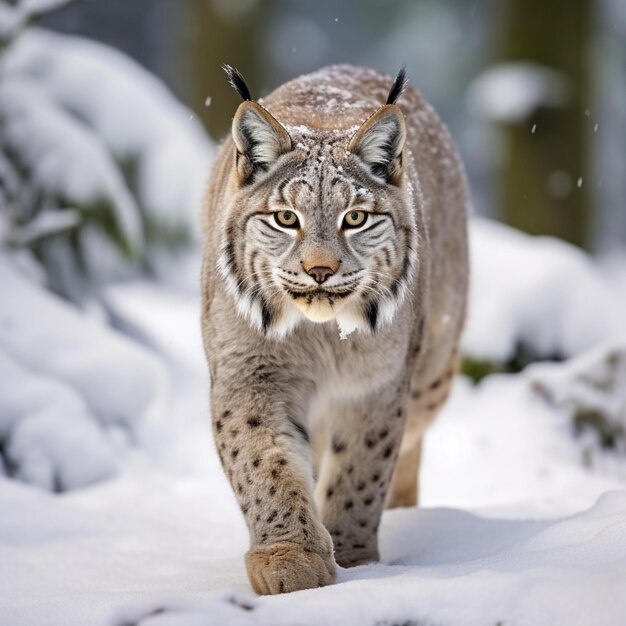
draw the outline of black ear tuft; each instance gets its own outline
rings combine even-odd
[[[395,104],[404,91],[408,83],[408,79],[406,75],[406,66],[402,66],[397,75],[392,85],[387,99],[386,104]]]
[[[228,64],[224,64],[222,67],[228,77],[230,85],[237,91],[244,101],[252,101],[251,95],[248,87],[241,73],[236,69]]]

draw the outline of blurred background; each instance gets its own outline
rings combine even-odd
[[[175,257],[199,241],[198,211],[211,159],[218,142],[225,136],[238,100],[220,68],[226,61],[243,71],[255,96],[259,98],[287,80],[330,63],[345,62],[370,66],[392,75],[406,63],[411,81],[437,109],[459,146],[469,176],[475,214],[489,217],[531,234],[555,236],[602,257],[621,256],[626,237],[626,4],[620,0],[510,0],[474,2],[457,0],[308,2],[293,0],[0,0],[0,201],[8,217],[0,226],[13,247],[30,249],[42,262],[52,290],[85,306],[98,287],[111,279],[146,273],[188,284],[192,275],[176,267]]]
[[[551,234],[593,250],[603,250],[626,241],[626,4],[620,0],[487,0],[476,2],[465,0],[349,0],[339,3],[328,0],[111,0],[74,3],[43,22],[56,31],[86,36],[119,48],[163,79],[175,94],[192,109],[214,140],[220,140],[227,131],[238,99],[228,86],[219,66],[226,61],[242,70],[257,98],[285,81],[330,63],[344,62],[370,66],[392,75],[405,62],[412,82],[439,111],[459,145],[468,169],[476,212],[495,217],[533,234]]]

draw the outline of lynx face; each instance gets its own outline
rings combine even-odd
[[[417,261],[417,235],[408,185],[403,176],[405,129],[403,115],[397,105],[385,105],[358,129],[319,132],[305,127],[285,128],[257,103],[243,102],[232,124],[236,150],[236,178],[228,207],[219,265],[240,312],[267,335],[283,336],[305,319],[322,323],[336,318],[343,337],[357,328],[371,333],[391,320],[412,279]]]

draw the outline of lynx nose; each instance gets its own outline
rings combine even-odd
[[[314,278],[314,279],[319,285],[325,281],[336,272],[331,267],[323,266],[314,266],[307,270],[307,273]]]

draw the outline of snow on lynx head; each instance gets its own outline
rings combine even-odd
[[[361,126],[347,126],[337,114],[331,121],[312,118],[310,102],[300,125],[291,126],[279,123],[280,107],[273,108],[273,114],[252,99],[240,73],[226,65],[229,78],[244,100],[233,118],[232,135],[236,149],[218,264],[240,312],[266,335],[281,337],[303,321],[324,322],[335,318],[343,336],[357,329],[372,333],[390,322],[412,283],[417,262],[418,239],[412,207],[411,186],[405,173],[407,158],[405,149],[406,129],[404,115],[396,102],[406,85],[405,72],[401,70],[379,110],[365,112]],[[338,97],[329,85],[328,97]]]

